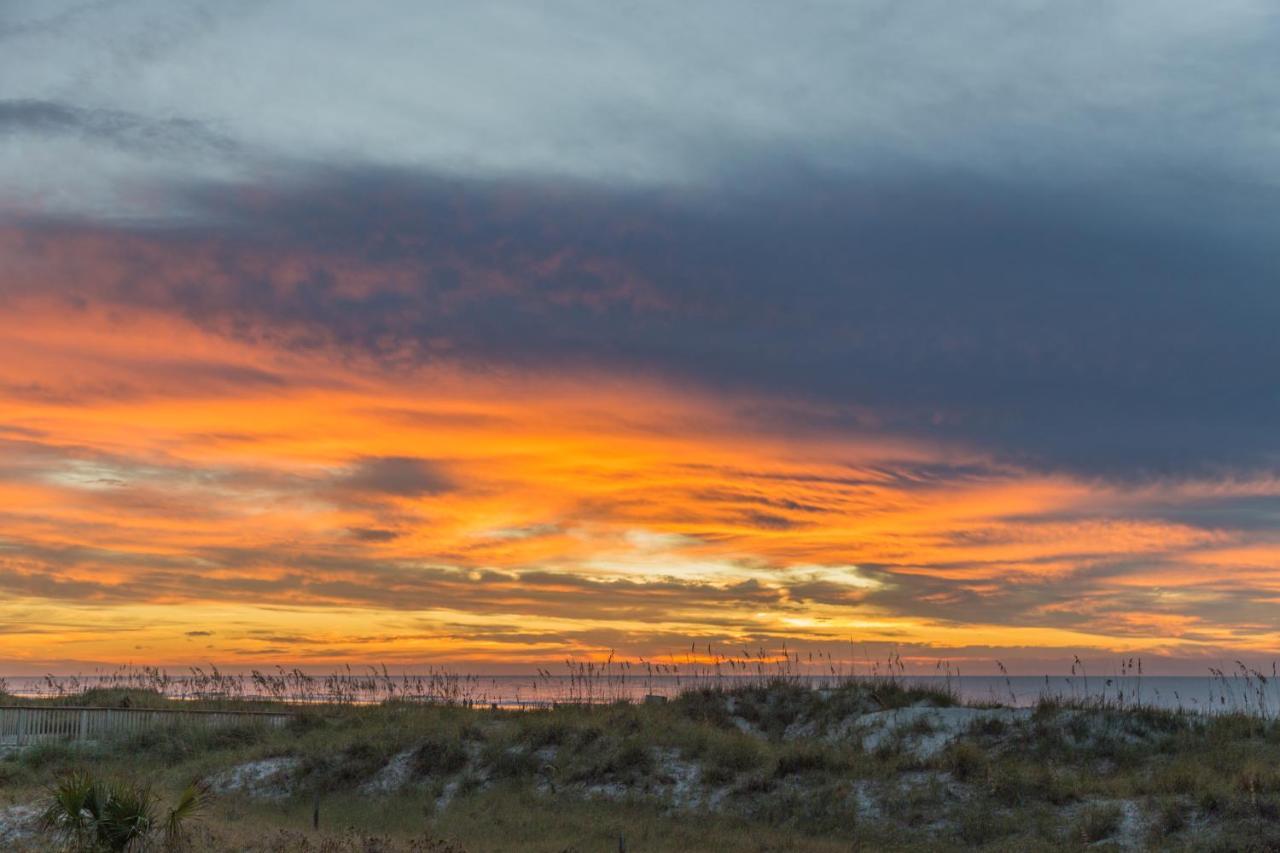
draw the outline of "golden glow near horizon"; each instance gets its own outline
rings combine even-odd
[[[210,661],[226,666],[450,663],[514,669],[577,655],[658,656],[690,645],[895,646],[914,659],[1064,659],[1075,653],[1203,656],[1270,653],[1280,638],[1245,605],[1275,603],[1280,545],[1266,535],[1194,526],[1151,508],[1209,496],[1280,496],[1275,481],[1185,482],[1157,490],[1034,472],[963,448],[908,440],[876,429],[825,431],[755,425],[744,413],[772,409],[793,425],[818,412],[797,401],[695,391],[601,371],[525,372],[454,364],[377,366],[326,347],[300,348],[198,324],[171,311],[75,304],[39,296],[39,287],[5,300],[0,353],[0,659],[13,672],[138,661],[172,666]],[[58,274],[92,276],[92,263],[67,255]]]

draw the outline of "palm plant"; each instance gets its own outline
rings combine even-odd
[[[192,782],[181,792],[175,805],[169,810],[163,823],[163,830],[166,846],[176,849],[186,838],[186,826],[203,808],[206,802],[206,788],[198,782]]]
[[[40,822],[42,827],[56,835],[67,848],[78,853],[119,852],[146,849],[159,831],[166,846],[172,848],[179,845],[184,836],[184,826],[202,807],[204,798],[203,789],[194,783],[186,788],[162,820],[158,819],[159,803],[149,786],[124,781],[100,782],[83,770],[66,774],[51,788]]]

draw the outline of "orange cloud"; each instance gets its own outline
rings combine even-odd
[[[608,371],[476,367],[443,358],[421,364],[376,364],[329,345],[301,348],[198,321],[162,305],[119,308],[109,294],[135,277],[144,291],[149,268],[217,279],[216,246],[174,255],[143,242],[128,251],[83,234],[65,248],[5,272],[23,281],[4,289],[0,347],[0,591],[0,659],[35,667],[51,661],[260,662],[455,661],[503,667],[608,650],[651,656],[687,643],[891,643],[940,655],[993,655],[992,649],[1173,652],[1273,648],[1275,632],[1232,628],[1214,596],[1275,592],[1277,547],[1248,533],[1178,520],[1155,510],[1196,500],[1280,494],[1274,482],[1190,483],[1158,492],[1030,471],[965,449],[896,436],[868,421],[854,429],[799,428],[812,404],[687,389]],[[80,277],[94,301],[45,294],[39,282]],[[352,288],[396,270],[345,266],[339,276]],[[248,258],[270,276],[284,275],[297,260]],[[8,232],[0,245],[24,258],[19,237]]]

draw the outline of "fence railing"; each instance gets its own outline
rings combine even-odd
[[[60,740],[80,741],[125,735],[166,727],[207,728],[241,725],[283,726],[293,715],[285,712],[83,707],[50,707],[0,706],[0,746],[24,746],[45,741]]]

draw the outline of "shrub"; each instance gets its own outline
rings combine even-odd
[[[80,707],[138,708],[163,708],[171,706],[172,701],[157,690],[130,688],[99,687],[86,690],[76,695],[65,698],[65,704]]]
[[[183,791],[174,806],[161,815],[159,803],[148,785],[123,781],[99,782],[85,771],[66,774],[49,792],[40,820],[41,827],[54,834],[64,846],[74,851],[121,851],[146,845],[151,838],[162,833],[171,847],[184,835],[184,827],[204,805],[204,790],[194,784]]]
[[[1198,761],[1191,758],[1177,760],[1166,766],[1160,768],[1152,775],[1151,786],[1156,792],[1175,794],[1197,794],[1207,785],[1209,778],[1208,770]]]
[[[1058,770],[1047,766],[1041,768],[1034,781],[1036,795],[1042,799],[1055,805],[1062,805],[1080,799],[1083,794],[1083,782],[1076,772],[1069,770]]]
[[[591,749],[579,751],[568,773],[569,781],[586,781],[610,778],[635,778],[644,776],[652,772],[655,766],[654,756],[649,748],[641,742],[629,739],[624,741],[606,741],[595,744]]]
[[[962,741],[953,744],[948,751],[946,759],[947,766],[955,778],[960,781],[968,781],[982,777],[985,773],[988,765],[986,754],[978,745],[967,741]]]
[[[1272,793],[1280,791],[1280,772],[1271,767],[1262,765],[1256,762],[1251,762],[1240,770],[1236,775],[1236,786],[1240,790],[1251,795],[1256,795],[1262,793]]]
[[[923,737],[933,734],[935,730],[935,726],[932,720],[926,716],[921,716],[914,719],[910,724],[898,730],[903,734],[909,736]]]
[[[806,834],[840,833],[845,835],[856,825],[857,819],[856,809],[849,805],[845,796],[829,785],[808,791],[803,791],[784,788],[770,790],[768,794],[757,799],[752,806],[753,818],[775,826],[788,826]]]
[[[966,845],[976,847],[986,845],[1000,837],[1009,834],[1013,829],[1008,818],[1003,818],[988,805],[983,803],[961,810],[957,818],[956,831],[961,841]]]
[[[730,716],[726,707],[726,694],[721,690],[710,688],[682,692],[675,701],[676,708],[688,719],[695,722],[706,723],[722,727],[731,725]]]
[[[1207,721],[1205,734],[1210,741],[1216,743],[1228,743],[1265,736],[1265,721],[1242,713],[1228,713],[1214,716]]]
[[[716,739],[708,744],[704,759],[704,778],[713,784],[721,784],[729,781],[739,773],[756,769],[764,763],[765,755],[763,747],[755,740],[746,736]]]
[[[976,736],[997,737],[1003,736],[1008,731],[1008,726],[1005,721],[997,717],[983,717],[974,721],[970,728],[970,732]]]
[[[257,724],[242,724],[210,727],[181,727],[174,725],[145,730],[128,737],[125,742],[126,749],[133,753],[149,754],[168,764],[173,764],[199,754],[250,745],[261,741],[265,735],[265,727]]]
[[[891,709],[925,705],[932,707],[951,707],[958,704],[958,696],[945,687],[925,684],[915,684],[896,678],[880,678],[870,680],[865,686],[871,698],[883,709]]]
[[[633,772],[641,774],[651,772],[653,768],[653,757],[649,749],[641,743],[634,741],[627,741],[615,751],[610,762],[610,769],[616,772]]]
[[[1197,792],[1197,800],[1199,808],[1207,814],[1212,815],[1218,815],[1225,812],[1231,807],[1233,798],[1231,792],[1223,785],[1216,783],[1203,785]]]
[[[533,713],[529,715],[529,719],[522,721],[522,740],[535,750],[545,746],[561,746],[569,741],[572,730],[567,721],[557,716]]]
[[[589,723],[578,727],[574,734],[573,745],[579,748],[592,746],[605,737],[605,730],[597,724],[593,723]]]
[[[1105,839],[1111,836],[1119,829],[1123,815],[1121,808],[1115,804],[1092,805],[1082,812],[1077,822],[1077,833],[1085,843],[1094,843]]]
[[[999,803],[1008,806],[1021,806],[1034,794],[1034,779],[1031,769],[1021,764],[1009,764],[990,774],[991,794]]]
[[[416,773],[420,775],[449,775],[460,771],[468,764],[468,753],[459,740],[444,738],[433,738],[422,743],[413,753],[412,764]]]
[[[302,735],[322,727],[325,723],[325,717],[318,712],[311,709],[307,709],[290,717],[286,724],[286,731],[294,735]]]
[[[519,747],[503,747],[498,744],[493,744],[486,752],[486,762],[489,766],[492,777],[498,779],[516,779],[531,776],[537,771],[539,763],[536,755]]]
[[[1169,798],[1161,801],[1158,805],[1152,827],[1153,834],[1160,836],[1172,835],[1184,829],[1189,823],[1190,806],[1183,800],[1176,798]]]
[[[782,752],[778,757],[774,775],[779,778],[802,773],[836,771],[848,768],[848,763],[829,748],[814,744],[795,745]]]
[[[0,760],[0,790],[9,787],[17,787],[30,775],[30,771],[16,761]]]
[[[19,754],[19,760],[30,769],[39,770],[52,766],[66,766],[72,763],[78,756],[78,745],[63,741],[40,741],[22,750]]]

